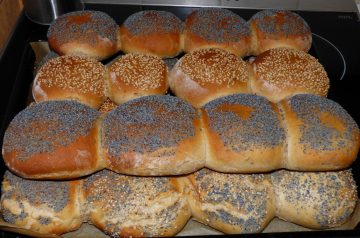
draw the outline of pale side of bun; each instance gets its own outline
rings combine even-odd
[[[270,171],[282,167],[282,163],[285,155],[286,134],[282,124],[280,114],[276,106],[262,97],[250,94],[237,94],[216,99],[206,104],[203,108],[204,129],[206,144],[206,162],[205,166],[214,170],[221,172],[231,172],[240,173],[261,172]]]
[[[100,126],[99,117],[100,113],[93,109],[75,101],[48,101],[30,106],[19,113],[11,122],[5,133],[2,151],[5,163],[11,171],[24,178],[41,179],[62,179],[75,178],[83,176],[104,168],[105,164],[98,155],[99,143],[98,138]]]
[[[202,8],[195,11],[188,15],[185,22],[184,35],[184,52],[190,52],[196,50],[208,48],[220,48],[236,55],[239,57],[243,57],[249,54],[250,50],[250,40],[251,40],[249,27],[246,21],[236,14],[229,10],[218,8]]]
[[[121,49],[126,53],[140,53],[154,55],[163,58],[169,58],[177,56],[182,50],[182,32],[183,24],[180,19],[170,12],[151,10],[145,10],[133,14],[128,17],[120,27]]]
[[[83,188],[90,213],[90,221],[99,228],[109,235],[116,237],[149,237],[172,236],[179,232],[190,218],[190,210],[185,197],[178,191],[178,186],[175,178],[159,177],[140,177],[120,175],[107,170],[103,170],[89,177],[85,180]]]
[[[98,62],[88,57],[74,56],[62,56],[51,59],[42,66],[37,73],[32,88],[33,99],[37,102],[52,100],[58,100],[73,99],[97,109],[105,101],[105,83],[107,75],[105,66]]]
[[[278,102],[284,99],[292,96],[298,94],[306,93],[318,95],[326,97],[330,86],[330,81],[324,67],[320,64],[316,58],[302,51],[288,48],[276,48],[267,51],[261,54],[251,63],[251,67],[249,83],[252,93],[266,97],[269,100],[273,102]]]
[[[153,95],[139,98],[120,105],[106,115],[103,121],[101,130],[102,152],[104,158],[107,162],[107,168],[120,173],[135,175],[174,175],[188,173],[192,172],[203,167],[205,162],[205,149],[202,136],[200,114],[191,105],[176,97],[159,95]]]
[[[282,170],[273,173],[270,175],[276,199],[276,215],[284,220],[298,224],[302,226],[314,229],[321,229],[337,227],[345,223],[351,216],[354,210],[358,199],[356,185],[350,170],[335,172],[299,172]]]
[[[219,49],[203,49],[194,51],[185,55],[179,60],[171,71],[169,77],[169,84],[172,92],[177,96],[183,99],[198,108],[210,101],[223,96],[238,93],[244,93],[248,92],[248,65],[241,59],[235,55]]]
[[[303,18],[294,12],[279,10],[263,10],[253,15],[249,22],[252,38],[252,55],[258,55],[272,48],[285,47],[291,48],[307,52],[310,50],[312,42],[312,35],[310,27]]]
[[[353,118],[337,103],[329,99],[318,96],[307,94],[299,94],[287,100],[282,101],[279,106],[283,112],[284,116],[284,120],[287,130],[287,159],[284,163],[287,169],[305,171],[318,171],[337,170],[349,167],[356,158],[359,150],[360,142],[359,128]]]
[[[55,234],[59,235],[79,228],[84,221],[81,213],[80,188],[81,181],[63,181],[59,182],[51,181],[40,181],[28,180],[18,177],[7,171],[4,176],[4,180],[2,184],[1,205],[1,213],[4,220],[9,224],[44,234]]]
[[[168,87],[167,77],[168,77],[167,67],[164,61],[160,57],[142,54],[132,53],[120,57],[113,62],[108,69],[107,96],[113,101],[118,104],[120,104],[130,100],[144,96],[160,94],[166,94]]]

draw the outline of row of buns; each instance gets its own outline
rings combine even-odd
[[[2,150],[5,163],[11,171],[24,178],[47,179],[74,178],[90,174],[105,168],[124,174],[147,176],[176,175],[190,173],[205,167],[221,172],[242,173],[264,172],[283,168],[302,171],[320,171],[337,170],[349,167],[357,156],[360,144],[359,128],[353,118],[337,103],[326,98],[308,94],[299,94],[275,104],[260,96],[249,94],[235,94],[213,100],[200,109],[196,109],[180,98],[162,95],[147,96],[132,100],[118,106],[110,112],[103,114],[83,104],[71,100],[42,102],[28,107],[15,116],[5,133]]]
[[[90,58],[78,56],[62,56],[51,59],[39,68],[35,77],[32,90],[33,96],[36,102],[49,100],[76,99],[94,108],[99,108],[108,96],[116,105],[145,95],[164,94],[170,89],[174,94],[198,108],[210,101],[219,97],[236,93],[252,93],[263,96],[273,102],[278,102],[295,94],[308,93],[323,96],[327,95],[330,83],[326,72],[322,65],[312,56],[304,52],[287,48],[278,48],[269,50],[261,54],[250,62],[246,62],[232,54],[220,49],[211,48],[194,51],[185,55],[178,60],[170,71],[164,61],[160,57],[142,54],[126,54],[116,59],[107,67]]]
[[[225,174],[206,169],[203,169],[195,173],[182,177],[139,177],[122,175],[106,170],[101,171],[81,180],[63,181],[38,181],[23,179],[7,171],[2,184],[1,213],[5,221],[19,227],[46,234],[62,234],[79,228],[83,222],[91,223],[112,237],[150,237],[171,236],[181,231],[191,216],[198,221],[227,234],[254,233],[261,232],[275,216],[308,228],[319,229],[338,227],[350,219],[357,203],[357,192],[351,170],[335,172],[298,172],[282,170],[267,174]]]
[[[68,13],[58,17],[49,28],[47,36],[50,47],[60,55],[76,54],[87,55],[99,59],[104,59],[110,57],[120,50],[126,53],[142,53],[154,55],[164,58],[170,58],[179,55],[182,51],[186,52],[206,48],[221,48],[241,57],[249,55],[257,55],[269,49],[281,46],[293,48],[307,52],[311,48],[312,36],[310,28],[303,18],[297,14],[289,11],[275,10],[264,10],[254,14],[248,22],[230,10],[218,8],[200,8],[189,14],[183,22],[171,12],[152,10],[148,10],[132,13],[119,27],[112,17],[103,12],[95,11],[81,11]]]

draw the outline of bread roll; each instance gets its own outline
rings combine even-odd
[[[307,172],[309,173],[282,170],[271,174],[271,179],[276,197],[276,215],[284,220],[292,222],[308,228],[317,229],[322,229],[336,227],[341,225],[349,219],[355,208],[357,200],[356,186],[350,170],[335,172]]]
[[[120,173],[135,175],[174,175],[192,172],[204,166],[205,157],[205,149],[202,137],[200,121],[200,117],[197,111],[190,105],[178,98],[170,96],[159,96],[155,95],[135,99],[121,105],[106,115],[103,121],[101,131],[102,153],[107,162],[107,168]]]
[[[120,27],[120,34],[122,51],[126,53],[141,53],[153,55],[163,58],[169,58],[177,56],[181,52],[182,48],[181,38],[183,25],[180,19],[173,14],[167,11],[145,10],[133,14],[128,17]]]
[[[360,140],[359,128],[356,123],[348,113],[337,103],[331,100],[318,96],[307,94],[302,94],[283,101],[279,105],[284,115],[285,128],[287,128],[287,158],[284,164],[287,169],[305,171],[319,171],[336,170],[346,168],[356,159],[359,150]]]
[[[203,114],[206,149],[206,167],[221,172],[233,172],[240,173],[261,172],[270,171],[281,167],[283,158],[285,154],[286,137],[279,112],[276,106],[262,97],[249,94],[237,94],[216,99],[206,104],[203,108]]]
[[[251,39],[249,26],[245,20],[230,10],[218,8],[202,8],[195,11],[188,15],[185,22],[184,35],[184,51],[189,52],[200,49],[209,48],[220,48],[228,51],[240,57],[243,57],[249,54],[250,50],[250,41]]]
[[[105,59],[114,54],[118,51],[118,26],[114,20],[110,16],[103,12],[97,11],[88,11],[77,11],[68,13],[60,16],[52,22],[47,33],[48,42],[51,49],[61,55],[70,55],[68,54],[84,55],[95,58],[99,60]]]
[[[265,52],[258,56],[252,63],[249,84],[253,93],[266,97],[269,100],[273,102],[277,102],[297,94],[308,93],[323,96],[327,96],[330,84],[330,81],[324,68],[318,61],[317,59],[306,53],[301,51],[287,48],[276,48]]]
[[[128,54],[119,58],[112,63],[108,69],[109,73],[108,90],[108,97],[117,104],[123,103],[132,99],[144,96],[158,94],[165,94],[168,88],[167,78],[168,74],[166,65],[162,59],[156,56],[140,54]]]
[[[275,214],[274,197],[269,178],[265,175],[261,174],[253,175],[225,174],[212,171],[208,169],[203,169],[187,177],[188,190],[185,189],[193,217],[200,222],[210,226],[220,231],[228,234],[255,233],[262,231],[273,218]]]
[[[53,179],[74,178],[93,173],[98,170],[104,168],[104,164],[97,154],[99,142],[97,137],[99,125],[98,118],[100,113],[93,109],[74,101],[48,101],[33,105],[23,110],[13,119],[5,132],[2,149],[3,157],[5,163],[11,171],[24,178],[43,179]]]
[[[246,63],[235,55],[219,49],[201,49],[187,54],[179,60],[171,71],[169,77],[169,84],[172,91],[175,95],[183,99],[191,104],[195,107],[200,107],[212,100],[230,94],[248,92],[248,71]]]
[[[106,69],[102,64],[88,57],[72,56],[61,56],[50,60],[39,69],[35,78],[32,89],[32,93],[35,101],[38,102],[52,100],[74,99],[87,105],[97,109],[105,100],[105,93]]]
[[[1,204],[1,213],[4,221],[22,228],[45,234],[55,234],[59,235],[79,228],[83,221],[81,210],[82,205],[80,201],[80,185],[81,181],[66,181],[62,182],[46,181],[36,181],[23,179],[14,175],[6,170],[2,185]]]
[[[289,11],[279,10],[263,10],[253,15],[249,21],[252,38],[252,55],[258,55],[270,49],[280,47],[287,47],[307,52],[310,50],[312,42],[312,35],[310,27],[302,17],[295,13]]]
[[[164,177],[137,177],[120,175],[110,171],[104,170],[87,178],[84,183],[84,190],[90,213],[90,221],[99,228],[112,237],[151,237],[170,236],[174,235],[182,229],[190,217],[190,210],[184,196],[178,192],[176,180]]]

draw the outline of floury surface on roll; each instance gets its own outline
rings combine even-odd
[[[239,57],[243,57],[249,54],[250,50],[250,30],[246,21],[238,15],[227,9],[215,8],[202,8],[193,12],[186,18],[184,32],[184,51],[189,52],[200,49],[209,48],[219,48],[231,52]]]
[[[97,155],[98,148],[98,118],[100,114],[98,111],[75,101],[46,101],[28,107],[16,115],[5,132],[2,150],[3,156],[5,163],[11,171],[24,178],[45,179],[49,178],[54,179],[74,178],[89,174],[103,168],[103,164]]]
[[[47,35],[49,45],[51,49],[61,55],[84,55],[101,60],[109,57],[118,51],[118,26],[114,20],[110,16],[103,12],[97,11],[75,11],[60,16],[55,20],[52,23],[49,28]]]
[[[81,213],[80,190],[80,181],[63,181],[59,182],[51,181],[36,181],[23,179],[7,171],[2,182],[1,205],[1,213],[4,220],[8,223],[37,232],[45,234],[61,234],[78,229],[83,222],[83,218]]]
[[[189,219],[191,214],[185,197],[179,192],[176,178],[158,177],[140,177],[120,175],[110,171],[104,170],[90,176],[86,179],[83,186],[88,210],[91,222],[106,233],[114,237],[149,237],[170,236],[174,235],[181,230]]]
[[[120,105],[115,109],[108,113],[103,120],[101,130],[102,154],[107,164],[107,168],[120,173],[136,175],[175,175],[193,172],[204,166],[205,160],[205,150],[202,137],[200,121],[200,115],[191,105],[180,99],[175,97],[154,95],[139,98]]]

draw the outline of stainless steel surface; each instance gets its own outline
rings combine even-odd
[[[193,6],[216,7],[239,8],[264,9],[277,9],[296,10],[319,11],[327,11],[350,12],[358,12],[356,4],[354,0],[133,0],[135,1],[127,0],[84,0],[85,3],[112,4],[135,5],[143,5],[176,6]]]
[[[24,10],[27,17],[31,20],[37,23],[42,24],[48,25],[55,19],[59,16],[65,13],[78,10],[84,10],[84,4],[82,0],[24,0]]]

